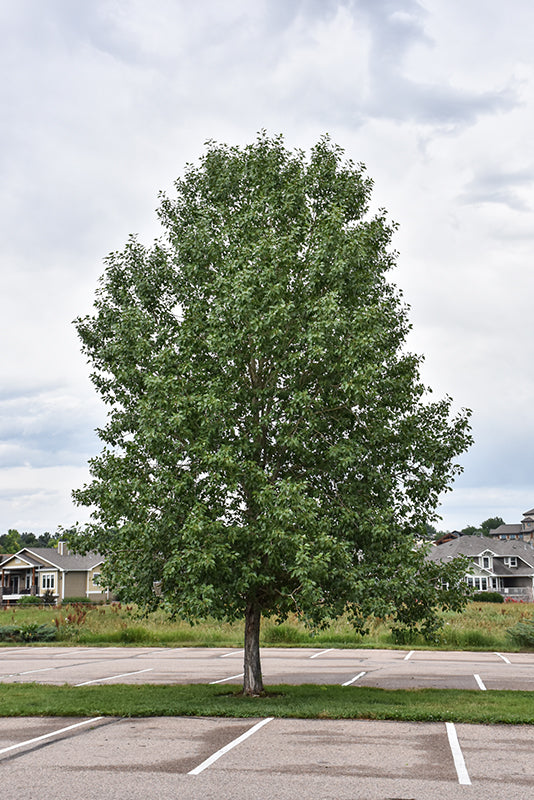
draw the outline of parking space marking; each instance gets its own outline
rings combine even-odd
[[[510,660],[505,656],[500,653],[495,653],[495,655],[496,655],[502,659],[505,663],[510,664],[511,664]]]
[[[365,675],[367,673],[364,671],[360,672],[360,673],[350,680],[340,685],[344,686],[348,686],[352,684]]]
[[[32,670],[15,673],[10,674],[2,676],[3,677],[16,677],[20,675],[24,675],[42,672],[47,671],[51,671],[55,669],[54,667],[50,667],[48,668],[43,668]]]
[[[328,648],[330,649],[323,650],[308,657],[311,659],[314,659],[320,656],[333,651],[335,649],[333,648]]]
[[[92,718],[51,732],[16,744],[0,749],[0,755],[25,746],[30,745],[61,734],[66,732],[98,721],[105,717],[99,716],[98,717]]]
[[[478,674],[474,674],[475,682],[476,680],[477,684],[481,690],[486,691],[486,687]]]
[[[232,657],[233,656],[240,655],[244,654],[244,650],[240,650],[238,651],[234,651],[227,653],[221,655],[220,658]]]
[[[146,669],[140,670],[133,672],[124,673],[116,675],[101,678],[87,681],[81,683],[75,684],[75,687],[79,687],[91,684],[99,683],[115,679],[148,672],[153,670],[153,668],[148,668]]]
[[[414,653],[416,651],[412,650],[411,651],[407,653],[407,654],[404,658],[404,660],[409,660]]]
[[[262,720],[246,732],[216,752],[194,769],[188,772],[189,775],[198,775],[217,760],[223,755],[254,734],[262,727],[274,719],[273,717],[269,717]]]
[[[223,683],[226,681],[244,677],[244,673],[240,673],[240,674],[209,682],[209,685],[213,685]]]
[[[446,722],[446,727],[448,739],[456,770],[459,784],[462,785],[471,785],[471,781],[466,767],[463,755],[458,739],[454,723]]]

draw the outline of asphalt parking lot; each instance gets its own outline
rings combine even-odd
[[[487,653],[381,650],[351,650],[299,648],[263,648],[262,653],[262,667],[265,684],[322,684],[359,685],[397,689],[411,688],[504,689],[534,691],[534,653]],[[240,683],[243,670],[243,651],[226,648],[111,648],[22,647],[0,649],[0,682],[32,681],[51,684],[87,685],[107,682],[128,683]]]
[[[99,796],[132,800],[152,798],[259,800],[293,800],[298,796],[311,800],[420,800],[470,798],[530,800],[534,797],[534,726],[491,726],[444,723],[415,723],[357,720],[333,720],[170,718],[129,719],[96,717],[91,719],[39,718],[0,718],[0,765],[3,797],[9,800],[49,797],[84,800]],[[269,648],[261,651],[265,684],[306,683],[379,686],[385,688],[446,688],[534,690],[534,654]],[[226,648],[17,648],[0,648],[0,682],[36,682],[76,686],[111,683],[241,683],[243,652]]]
[[[203,718],[95,719],[0,718],[0,764],[3,798],[37,800],[44,796],[69,800],[117,799],[178,798],[182,800],[293,800],[299,796],[311,800],[410,800],[457,799],[530,800],[534,794],[534,729],[528,726],[483,726],[353,720],[242,720]]]

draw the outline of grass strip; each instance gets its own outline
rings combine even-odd
[[[195,684],[188,685],[122,684],[80,687],[44,685],[33,683],[2,684],[0,699],[0,716],[59,716],[80,717],[101,715],[125,717],[174,716],[205,716],[242,718],[271,716],[290,718],[403,720],[408,721],[446,721],[475,723],[534,724],[534,692],[493,690],[482,693],[477,690],[418,689],[410,690],[388,690],[376,688],[315,685],[281,685],[269,687],[267,695],[260,698],[241,697],[238,688]]]

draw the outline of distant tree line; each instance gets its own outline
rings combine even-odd
[[[15,529],[9,529],[7,533],[0,536],[0,553],[7,554],[13,554],[25,547],[55,547],[59,537],[58,533],[52,534],[46,532],[38,536],[31,532],[26,532],[20,533]]]
[[[473,525],[468,525],[462,528],[460,532],[466,535],[478,535],[489,536],[491,530],[495,529],[504,523],[504,520],[499,516],[487,518],[477,526]],[[433,526],[429,524],[426,528],[427,539],[435,539],[450,531],[439,531]]]

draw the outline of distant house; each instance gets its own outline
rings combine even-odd
[[[427,557],[434,561],[445,563],[458,556],[467,556],[472,564],[466,574],[465,579],[469,586],[478,591],[497,591],[506,599],[534,602],[534,548],[528,543],[516,540],[492,539],[486,537],[466,535],[431,548]]]
[[[461,531],[454,531],[445,533],[440,535],[439,538],[435,539],[433,543],[435,545],[440,545],[450,541],[455,540],[465,535]]]
[[[496,528],[489,531],[489,536],[504,540],[519,540],[534,543],[534,509],[524,512],[521,523],[511,524],[503,524]]]
[[[7,603],[24,600],[27,596],[50,597],[54,603],[61,603],[66,597],[86,597],[97,602],[107,598],[108,594],[99,584],[100,571],[104,558],[95,552],[84,556],[70,554],[61,541],[57,548],[24,547],[13,555],[7,556],[0,562],[0,602]]]

